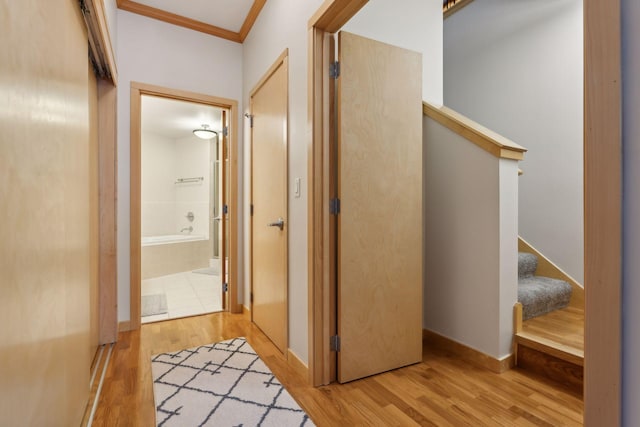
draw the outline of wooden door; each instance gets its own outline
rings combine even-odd
[[[338,193],[340,200],[340,212],[338,216],[338,330],[341,349],[338,353],[338,381],[346,382],[421,361],[422,347],[422,61],[420,54],[341,31],[339,38],[340,75],[338,79]]]
[[[284,354],[288,343],[287,311],[287,166],[287,57],[278,61],[251,95],[252,147],[252,207],[253,213],[251,218],[252,242],[252,320],[273,342]]]

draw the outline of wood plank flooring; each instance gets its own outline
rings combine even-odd
[[[402,426],[406,425],[443,426],[582,426],[583,403],[579,394],[558,387],[544,379],[516,369],[500,374],[476,367],[446,352],[424,347],[422,363],[346,384],[314,388],[291,367],[279,351],[250,321],[246,314],[217,313],[208,315],[143,325],[140,331],[121,333],[114,350],[94,419],[94,426],[153,426],[155,417],[150,365],[151,356],[158,353],[178,350],[243,335],[318,426],[351,426],[355,425]]]

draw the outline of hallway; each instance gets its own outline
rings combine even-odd
[[[248,315],[234,315],[226,313],[217,313],[208,315],[143,325],[139,331],[121,333],[108,369],[94,421],[93,426],[154,426],[154,408],[150,364],[151,355],[215,342],[239,336],[245,337],[317,425],[322,426],[353,425],[529,425],[548,426],[582,425],[583,403],[581,397],[516,369],[498,375],[487,370],[475,367],[450,354],[424,348],[422,363],[387,373],[342,385],[332,385],[318,388],[308,387],[306,378],[295,372],[276,348],[250,320]]]

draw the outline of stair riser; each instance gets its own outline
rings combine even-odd
[[[544,377],[564,387],[577,395],[582,396],[583,390],[583,367],[522,345],[518,345],[517,354],[516,366],[520,368]]]

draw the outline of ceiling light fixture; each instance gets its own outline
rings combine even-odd
[[[198,137],[199,138],[207,140],[212,139],[218,135],[218,133],[210,129],[209,130],[209,125],[205,124],[202,124],[200,129],[197,129],[193,130],[194,135]]]

